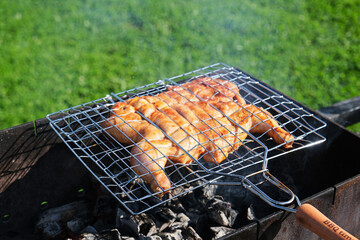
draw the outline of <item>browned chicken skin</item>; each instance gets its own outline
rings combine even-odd
[[[229,154],[238,149],[249,132],[256,134],[266,134],[279,144],[284,144],[285,149],[292,147],[294,137],[290,133],[283,129],[268,111],[246,103],[244,99],[240,96],[238,87],[232,82],[219,79],[212,79],[207,77],[197,79],[181,85],[168,87],[168,91],[160,93],[154,96],[144,96],[131,98],[123,102],[119,102],[114,105],[111,116],[105,121],[101,125],[109,135],[121,143],[134,145],[131,150],[132,156],[130,162],[133,169],[144,181],[150,185],[153,192],[163,192],[172,187],[164,169],[167,164],[187,164],[198,159],[202,154],[205,161],[216,163],[220,163],[227,158]]]
[[[294,137],[288,132],[279,126],[279,124],[268,111],[265,110],[252,105],[246,105],[245,108],[252,113],[251,118],[252,122],[252,126],[250,132],[256,134],[261,134],[265,133],[275,141],[276,143],[281,144],[285,143],[284,148],[291,148],[292,146]]]

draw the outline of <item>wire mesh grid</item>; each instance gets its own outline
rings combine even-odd
[[[112,93],[106,97],[48,115],[51,126],[84,165],[107,190],[133,214],[141,213],[206,184],[221,181],[222,177],[231,174],[243,178],[247,175],[267,168],[267,161],[280,155],[325,141],[319,132],[326,124],[311,113],[296,104],[291,100],[266,86],[246,73],[222,63],[218,63],[184,74],[139,87],[116,94]],[[179,132],[187,135],[179,141],[175,140],[174,133],[169,131],[147,113],[145,109],[135,108],[136,119],[125,120],[127,115],[121,115],[114,108],[118,102],[129,111],[130,100],[144,97],[153,96],[176,100],[176,105],[196,105],[195,101],[206,102],[206,106],[216,110],[215,113],[221,112],[221,118],[208,114],[208,118],[199,117],[199,122],[189,121],[188,128],[171,118]],[[218,84],[230,94],[238,93],[247,105],[252,106],[266,115],[266,119],[261,119],[241,104],[239,99],[228,101],[248,113],[240,122],[224,112],[221,106],[212,100],[219,96]],[[274,142],[275,135],[268,134],[275,129],[267,128],[253,134],[252,130],[258,126],[269,125],[270,117],[279,124],[276,128],[285,130],[294,137],[289,140]],[[196,95],[193,89],[187,88],[185,84],[197,80],[204,81],[204,79],[218,80],[217,85],[207,85],[205,90],[211,90],[204,101],[204,95]],[[162,120],[169,115],[170,110],[153,103]],[[153,140],[144,136],[149,133],[157,132],[163,135],[162,140]],[[248,128],[244,122],[257,118],[261,121]],[[158,181],[160,174],[169,180],[170,186],[164,185]],[[146,126],[140,130],[134,124],[141,120]],[[226,85],[224,81],[235,84],[236,90]],[[115,132],[123,132],[120,140]],[[184,142],[194,142],[189,148]],[[226,99],[231,97],[225,94],[219,94]],[[213,157],[221,155],[221,161]],[[291,142],[291,148],[284,147]],[[220,131],[225,131],[225,134],[219,134]],[[170,94],[176,92],[176,97]],[[170,152],[169,148],[176,149]],[[206,140],[200,141],[200,137]]]

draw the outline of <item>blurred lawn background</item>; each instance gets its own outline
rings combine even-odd
[[[213,0],[179,1],[103,0],[72,1],[28,0],[1,0],[0,8],[0,130],[43,117],[50,113],[103,97],[110,92],[118,92],[148,83],[187,72],[217,62],[221,62],[238,67],[312,108],[316,109],[360,94],[360,0],[267,0],[217,1]]]

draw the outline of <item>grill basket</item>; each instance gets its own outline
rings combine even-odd
[[[323,142],[325,138],[319,133],[320,128],[326,127],[326,123],[296,104],[292,100],[269,88],[263,83],[238,69],[221,63],[217,63],[194,71],[122,92],[116,94],[112,93],[103,98],[47,115],[51,126],[63,141],[94,176],[125,208],[133,214],[138,214],[146,211],[206,184],[233,184],[228,182],[221,182],[226,176],[234,177],[236,185],[241,185],[255,193],[272,205],[283,205],[292,202],[295,197],[292,192],[271,176],[267,169],[267,161],[278,156]],[[166,165],[165,172],[171,183],[170,191],[163,198],[159,198],[159,192],[154,193],[138,174],[134,170],[134,166],[130,166],[131,150],[136,144],[122,144],[107,133],[100,124],[106,121],[112,113],[111,109],[117,102],[140,96],[153,96],[159,93],[167,91],[169,86],[177,86],[203,77],[226,80],[236,84],[243,99],[250,104],[269,112],[282,128],[287,130],[295,138],[291,149],[285,149],[284,144],[276,144],[265,133],[254,135],[243,129],[248,135],[239,148],[220,164],[205,162],[202,157],[189,164],[183,164],[175,163]],[[269,181],[290,195],[290,200],[280,203],[269,198],[256,187],[265,181]],[[253,177],[260,174],[264,177]]]

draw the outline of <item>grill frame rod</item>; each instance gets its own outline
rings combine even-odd
[[[139,214],[157,206],[167,201],[185,194],[205,184],[218,184],[223,176],[228,176],[232,174],[236,177],[241,179],[241,185],[258,193],[257,186],[264,181],[251,182],[248,178],[255,173],[261,173],[265,180],[271,182],[276,186],[282,186],[281,182],[276,180],[272,181],[267,169],[268,160],[288,153],[297,150],[315,145],[325,141],[325,138],[317,132],[326,126],[326,123],[291,100],[268,87],[264,84],[238,69],[224,64],[218,63],[194,71],[122,92],[116,94],[112,93],[106,97],[48,115],[50,125],[75,155],[104,187],[133,214]],[[295,136],[293,149],[285,150],[280,147],[284,144],[272,144],[265,135],[255,136],[247,132],[250,139],[245,141],[242,146],[243,151],[251,157],[246,159],[238,151],[234,153],[235,157],[224,164],[219,164],[211,167],[194,158],[194,164],[186,165],[174,164],[175,169],[171,174],[175,172],[179,173],[181,177],[180,185],[173,182],[171,190],[182,188],[181,192],[160,200],[156,193],[151,192],[138,176],[133,177],[125,172],[132,168],[127,164],[128,168],[120,167],[120,173],[111,172],[110,168],[118,161],[119,156],[123,156],[123,162],[126,167],[126,156],[121,153],[111,157],[115,148],[121,148],[130,154],[129,146],[124,146],[115,141],[102,142],[103,130],[96,118],[107,119],[102,111],[109,112],[110,107],[117,101],[123,101],[134,96],[153,95],[166,90],[169,85],[175,86],[203,76],[225,79],[236,83],[240,90],[240,94],[248,103],[262,107],[267,111],[271,111],[275,119],[279,119],[280,126],[286,128],[292,128],[291,133]],[[139,197],[133,194],[131,187],[124,189],[117,177],[124,172],[128,175],[127,184],[137,185],[135,192],[140,188],[147,193]],[[296,198],[290,190],[283,188],[285,193],[290,194],[290,200],[281,202],[268,198],[268,203],[277,205],[284,210],[291,211],[291,208],[281,207],[292,202]],[[102,145],[102,153],[93,153],[92,148]],[[181,173],[184,169],[189,172],[189,181],[181,181],[188,178]],[[90,124],[83,124],[83,120],[80,116],[85,114],[86,121],[90,120]],[[242,171],[254,167],[250,174]],[[104,156],[111,159],[104,161]],[[194,165],[199,170],[193,171]],[[246,147],[251,144],[257,147]],[[144,206],[138,207],[139,202]],[[220,168],[223,172],[216,170]],[[284,124],[283,119],[287,119]],[[94,110],[96,114],[92,115]]]

